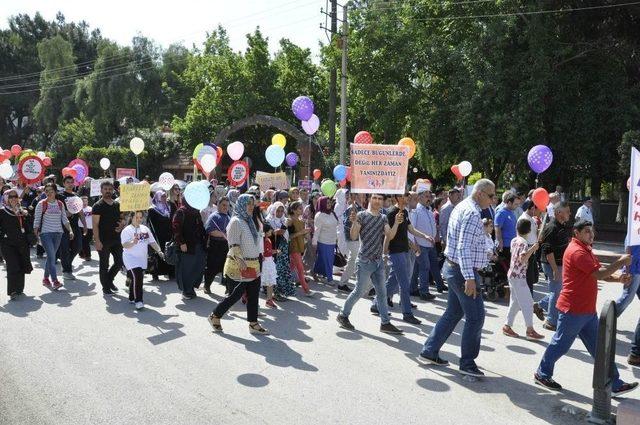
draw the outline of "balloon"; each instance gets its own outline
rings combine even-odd
[[[325,180],[322,184],[321,186],[321,190],[324,195],[329,197],[333,197],[337,191],[337,187],[334,181],[330,180]]]
[[[314,114],[313,114],[310,119],[306,121],[302,121],[301,124],[303,129],[307,135],[312,135],[316,133],[319,128],[320,124],[319,118]]]
[[[275,134],[272,138],[272,145],[275,145],[280,147],[283,148],[286,146],[286,138],[284,135],[277,133],[279,134]]]
[[[43,160],[43,164],[48,167],[49,166],[51,166],[52,162],[50,157],[44,157]]]
[[[0,175],[3,179],[7,179],[11,178],[14,173],[12,166],[9,164],[3,163],[1,164],[0,165]]]
[[[66,167],[62,169],[62,173],[63,177],[70,176],[72,176],[74,179],[75,180],[77,176],[77,170],[69,167]]]
[[[462,161],[458,166],[459,171],[462,176],[465,177],[471,174],[472,168],[472,164],[468,161]]]
[[[158,181],[162,189],[166,190],[170,190],[173,185],[175,184],[175,180],[174,176],[170,173],[168,172],[164,172],[159,176]]]
[[[340,180],[339,185],[340,183],[340,187],[344,188],[346,186],[347,182],[346,178],[342,180]]]
[[[317,169],[314,169],[313,174],[314,181],[315,180],[319,180],[322,174],[321,170]]]
[[[75,214],[81,211],[83,207],[83,202],[81,198],[77,196],[72,196],[65,199],[65,204],[69,213],[74,214]]]
[[[312,116],[314,112],[314,106],[313,102],[309,97],[305,96],[299,96],[293,100],[292,105],[292,111],[297,118],[302,121],[308,121]]]
[[[11,161],[8,159],[4,159],[6,160],[2,161],[2,163],[7,164],[11,164]]]
[[[415,166],[413,169],[414,174],[415,173],[419,172],[418,171],[418,170]]]
[[[235,161],[239,160],[242,156],[244,152],[244,147],[243,143],[239,141],[235,141],[228,145],[227,150],[227,152],[230,158]]]
[[[22,152],[22,147],[19,145],[15,144],[11,147],[11,151],[10,151],[12,155],[17,156]]]
[[[397,144],[401,146],[405,146],[409,147],[409,158],[411,158],[414,156],[416,148],[415,146],[415,142],[410,138],[406,137],[401,139]]]
[[[201,166],[205,173],[209,174],[215,168],[216,164],[216,158],[214,155],[210,154],[205,154],[200,161]]]
[[[451,168],[452,173],[455,175],[457,180],[461,180],[463,177],[459,170],[459,166],[457,165],[452,165]]]
[[[37,151],[37,155],[40,159],[44,159],[46,156],[45,152],[41,151],[39,151],[38,153]]]
[[[137,137],[135,137],[131,139],[130,144],[130,148],[131,150],[136,156],[140,154],[144,149],[144,142],[141,138]]]
[[[340,181],[346,178],[347,174],[347,167],[344,166],[339,164],[334,167],[333,172],[334,178],[338,181]]]
[[[3,153],[4,157],[8,159],[9,158],[13,155],[12,154],[10,150],[4,150]]]
[[[297,154],[295,152],[291,152],[287,154],[285,158],[286,162],[289,167],[295,167],[299,159]]]
[[[6,159],[8,158],[4,155],[3,151],[0,150],[0,163],[4,161]]]
[[[269,164],[274,168],[280,166],[284,160],[285,156],[285,152],[284,152],[283,148],[277,145],[271,145],[266,149],[265,154],[266,159]]]
[[[216,162],[220,161],[224,153],[223,149],[219,146],[217,146],[216,149],[217,156],[216,157]]]
[[[373,143],[373,137],[369,132],[365,131],[361,131],[357,133],[356,134],[354,138],[354,143],[359,144],[369,144]]]
[[[210,197],[208,186],[208,182],[204,181],[193,182],[189,183],[186,187],[184,191],[184,197],[187,203],[192,207],[198,210],[201,210],[207,207]]]
[[[528,163],[531,168],[534,172],[539,174],[543,172],[548,169],[551,164],[553,160],[553,156],[552,152],[548,146],[542,145],[536,145],[530,149],[527,157]]]
[[[107,158],[102,158],[99,163],[101,168],[106,171],[110,166],[110,160]]]
[[[531,197],[533,202],[538,209],[542,211],[546,210],[549,203],[549,195],[546,189],[542,188],[538,188],[534,190],[534,191]]]
[[[77,184],[81,184],[86,176],[86,171],[84,167],[83,166],[79,164],[75,164],[70,168],[76,171],[75,181]]]

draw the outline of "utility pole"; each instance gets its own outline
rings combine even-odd
[[[347,49],[348,27],[347,15],[348,11],[348,3],[343,6],[342,33],[342,52],[341,75],[341,105],[340,128],[340,164],[347,165],[345,164],[346,158],[346,153],[345,153],[347,142]]]
[[[329,95],[329,112],[328,116],[329,138],[329,151],[331,152],[335,149],[336,123],[336,108],[337,86],[337,69],[333,66],[330,70]],[[331,21],[330,24],[330,42],[333,43],[333,37],[337,32],[337,0],[329,0],[331,3],[331,11],[329,15]]]

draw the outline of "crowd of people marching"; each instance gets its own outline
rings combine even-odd
[[[346,187],[338,190],[333,197],[323,196],[316,182],[312,188],[277,190],[252,186],[243,192],[212,182],[209,186],[209,206],[199,211],[188,204],[179,185],[150,193],[150,209],[127,214],[120,213],[118,182],[102,181],[99,198],[91,196],[89,182],[76,188],[73,176],[64,177],[59,188],[55,176],[48,176],[40,188],[1,182],[0,247],[5,266],[9,299],[17,302],[25,290],[25,275],[33,272],[31,248],[36,246],[36,257],[44,258],[42,284],[51,290],[60,290],[65,280],[74,280],[72,264],[76,256],[91,262],[93,249],[99,258],[99,278],[105,297],[119,292],[114,280],[124,269],[130,301],[135,309],[144,309],[143,284],[146,273],[156,280],[162,275],[175,280],[186,303],[197,296],[197,288],[210,295],[216,277],[227,293],[208,318],[214,332],[222,332],[224,314],[239,300],[246,304],[249,332],[264,335],[270,333],[258,322],[261,291],[264,296],[264,308],[280,308],[295,295],[314,297],[309,283],[313,281],[349,294],[336,319],[341,329],[354,330],[350,315],[356,302],[367,296],[372,298],[370,311],[380,319],[380,331],[389,334],[403,334],[389,319],[397,293],[403,322],[420,326],[412,296],[428,302],[437,296],[431,292],[447,293],[447,306],[425,343],[418,359],[433,366],[449,365],[438,353],[461,319],[465,319],[461,340],[460,373],[476,377],[485,375],[476,364],[485,315],[484,296],[488,284],[503,279],[508,284],[499,291],[509,297],[509,309],[501,332],[508,337],[519,338],[514,326],[518,312],[522,313],[527,341],[546,338],[534,328],[534,316],[541,320],[543,329],[554,332],[534,376],[535,383],[556,391],[563,388],[553,380],[554,366],[579,336],[591,355],[595,356],[598,321],[596,312],[597,280],[623,282],[617,313],[621,315],[637,293],[640,298],[640,247],[634,247],[607,267],[602,267],[592,250],[595,229],[588,197],[573,217],[560,187],[552,194],[546,212],[539,209],[528,194],[507,189],[499,202],[494,183],[482,178],[471,189],[463,187],[432,190],[431,185],[416,184],[407,193],[392,195],[351,193]],[[628,359],[629,365],[640,366],[640,320]],[[612,394],[618,396],[634,389],[638,384],[622,382],[615,367]],[[542,271],[548,284],[548,295],[534,303],[533,288]],[[71,214],[64,203],[76,195],[84,202],[81,211]],[[62,282],[58,277],[57,260],[62,268]]]

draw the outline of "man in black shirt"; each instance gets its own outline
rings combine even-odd
[[[559,202],[554,205],[554,216],[549,223],[546,224],[540,236],[539,240],[541,248],[541,259],[543,270],[549,283],[549,293],[537,303],[534,304],[534,311],[538,318],[544,318],[543,310],[547,312],[547,317],[543,325],[545,329],[555,331],[557,326],[558,314],[556,307],[556,303],[562,287],[562,276],[563,258],[564,252],[572,237],[572,227],[569,221],[571,214],[569,205],[565,202]]]
[[[93,205],[92,213],[94,245],[99,255],[99,259],[100,281],[105,295],[111,295],[118,290],[113,282],[115,277],[123,265],[122,256],[122,247],[120,239],[120,232],[123,226],[123,221],[121,217],[119,203],[113,199],[113,184],[108,181],[104,181],[101,185],[102,198]],[[109,269],[109,256],[112,255],[114,260],[113,264]]]
[[[391,299],[394,293],[400,292],[400,302],[402,309],[404,321],[413,324],[419,324],[422,322],[414,316],[412,312],[412,305],[410,301],[410,284],[412,269],[410,268],[409,255],[414,255],[409,249],[408,232],[423,239],[433,240],[431,237],[415,229],[409,219],[409,214],[406,206],[409,194],[395,195],[396,204],[387,210],[387,219],[390,226],[394,226],[398,214],[403,215],[404,220],[399,224],[398,229],[393,238],[389,239],[385,237],[384,251],[389,253],[389,258],[391,266],[386,285],[388,299],[387,300],[389,306],[393,305]],[[377,310],[375,297],[371,309],[374,314]]]
[[[76,213],[70,213],[67,201],[69,198],[78,197],[74,190],[74,178],[68,175],[63,178],[64,191],[58,194],[57,198],[65,204],[67,215],[72,230],[75,236],[72,240],[69,235],[65,230],[63,233],[60,245],[58,251],[59,256],[62,265],[63,277],[70,280],[76,280],[72,272],[72,263],[74,258],[80,251],[82,247],[82,241],[79,223],[80,219],[83,224],[83,234],[86,234],[86,223],[84,215],[80,211]]]

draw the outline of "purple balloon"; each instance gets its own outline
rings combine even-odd
[[[80,164],[76,164],[71,167],[77,172],[75,180],[77,184],[83,182],[86,176],[85,168],[81,165]]]
[[[312,135],[316,133],[319,128],[320,122],[318,117],[314,114],[308,119],[310,120],[304,121],[303,120],[301,124],[303,129],[307,135]]]
[[[308,121],[313,114],[314,110],[314,106],[313,102],[309,97],[305,96],[298,96],[292,103],[292,111],[297,118],[302,121]]]
[[[543,172],[549,168],[553,160],[553,155],[551,149],[545,145],[536,145],[530,149],[527,159],[528,159],[528,163],[531,168],[535,173],[539,174]]]
[[[286,155],[285,160],[288,166],[291,167],[295,167],[299,159],[297,154],[293,152],[291,152]]]

